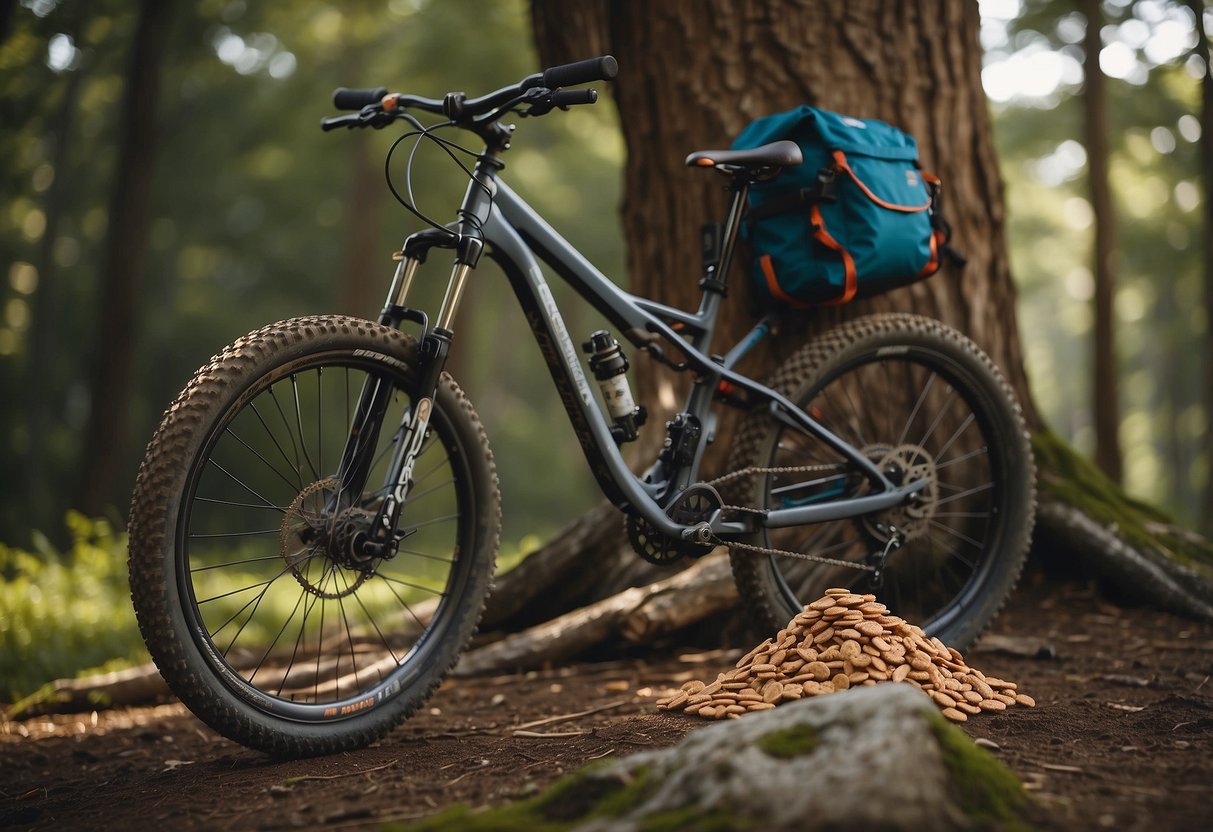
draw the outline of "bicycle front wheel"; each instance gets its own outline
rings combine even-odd
[[[500,514],[495,468],[483,429],[465,396],[445,373],[438,386],[427,436],[416,459],[393,550],[371,559],[353,541],[366,534],[389,487],[388,470],[402,438],[400,427],[419,398],[416,343],[397,331],[353,318],[332,316],[287,320],[245,336],[201,369],[167,412],[149,447],[137,479],[130,517],[130,582],[138,620],[148,648],[170,687],[195,714],[230,739],[278,756],[308,756],[358,748],[382,736],[429,698],[475,629],[488,590],[498,541]],[[365,488],[355,490],[336,477],[362,392],[379,387],[390,392]]]
[[[997,614],[1021,573],[1034,521],[1034,467],[1023,419],[1013,395],[993,364],[970,340],[938,322],[914,315],[896,314],[859,318],[811,341],[780,368],[768,385],[788,396],[827,429],[863,453],[895,483],[926,482],[917,502],[866,516],[792,528],[763,530],[742,542],[785,555],[734,546],[730,559],[741,596],[762,625],[774,631],[833,586],[874,594],[894,612],[959,649],[971,643]],[[810,505],[867,493],[871,484],[853,463],[815,437],[761,412],[747,420],[740,428],[729,470],[755,469],[730,494],[752,508],[771,509]],[[843,564],[873,564],[873,554],[888,552],[879,578]],[[788,552],[831,559],[834,563],[795,558]]]

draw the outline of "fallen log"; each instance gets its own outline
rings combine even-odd
[[[736,599],[735,590],[725,589],[724,584],[732,586],[727,557],[721,549],[700,560],[684,571],[664,580],[645,586],[632,588],[473,650],[461,659],[455,670],[455,675],[468,676],[531,669],[567,661],[592,647],[617,637],[641,643],[661,633],[692,624],[732,605]]]

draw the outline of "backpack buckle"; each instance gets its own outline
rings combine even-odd
[[[837,172],[836,168],[832,167],[822,167],[817,173],[817,183],[814,189],[816,199],[823,201],[834,201],[834,183]]]

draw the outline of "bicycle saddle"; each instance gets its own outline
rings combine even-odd
[[[686,159],[686,165],[701,167],[718,167],[745,168],[753,170],[771,167],[785,167],[799,165],[804,161],[799,145],[786,139],[753,148],[738,150],[706,150],[693,152]]]

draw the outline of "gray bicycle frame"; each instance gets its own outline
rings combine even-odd
[[[699,312],[691,313],[625,292],[601,273],[496,175],[498,166],[480,161],[466,193],[460,215],[477,219],[451,225],[465,233],[477,227],[490,257],[503,268],[536,339],[593,474],[607,498],[621,509],[632,509],[666,536],[690,538],[703,526],[685,526],[670,519],[662,506],[698,479],[699,462],[714,433],[713,398],[721,380],[744,392],[781,422],[817,437],[860,469],[874,485],[876,493],[796,507],[769,510],[757,515],[757,524],[770,528],[789,527],[863,515],[900,505],[925,486],[925,481],[895,486],[866,455],[824,427],[788,398],[732,369],[749,347],[764,335],[770,322],[763,320],[720,360],[708,355],[723,292],[705,291]],[[584,373],[576,349],[536,258],[546,263],[637,348],[662,340],[681,351],[686,365],[696,376],[684,410],[703,426],[691,464],[675,468],[674,477],[652,482],[634,474],[625,462]],[[445,328],[453,321],[470,269],[467,264],[455,263],[437,322]],[[740,223],[745,194],[743,189],[730,208],[718,270],[723,280]],[[388,303],[402,309],[417,267],[417,261],[406,258],[397,270]],[[714,534],[726,536],[750,532],[748,525],[727,520],[719,510],[707,521]]]

